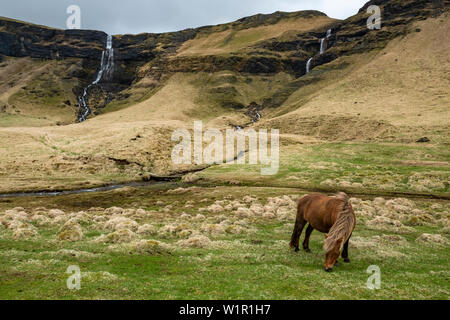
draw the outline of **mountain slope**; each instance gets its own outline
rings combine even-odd
[[[148,178],[149,173],[168,174],[196,168],[188,165],[178,166],[171,162],[172,131],[183,127],[191,129],[194,120],[204,120],[205,125],[224,129],[239,125],[281,129],[282,153],[288,155],[300,152],[291,145],[340,141],[366,141],[412,143],[426,134],[440,149],[448,143],[449,100],[448,96],[450,63],[448,57],[448,0],[436,9],[430,1],[415,0],[370,1],[358,14],[343,21],[333,20],[318,12],[282,13],[245,18],[233,23],[165,34],[119,35],[113,37],[116,67],[113,78],[89,89],[88,101],[93,113],[87,121],[76,124],[77,98],[85,87],[95,79],[106,34],[88,31],[67,35],[63,31],[51,30],[44,33],[48,38],[43,42],[32,33],[41,27],[21,24],[16,34],[7,21],[0,25],[0,39],[16,39],[6,45],[0,41],[0,52],[7,55],[0,64],[0,134],[3,144],[0,154],[0,190],[7,191],[46,189],[61,189]],[[373,3],[381,4],[384,14],[383,29],[370,31],[366,26],[367,14],[364,8]],[[332,32],[326,53],[319,55],[320,41],[331,27]],[[312,71],[306,75],[306,61],[312,57]],[[262,114],[262,120],[252,125],[256,111]],[[218,41],[208,46],[209,39],[215,35]]]
[[[413,27],[417,31],[392,41],[383,50],[358,56],[342,57],[330,64],[316,69],[308,77],[325,77],[321,82],[321,87],[308,96],[307,102],[304,96],[305,88],[296,91],[282,107],[294,111],[260,124],[262,126],[284,127],[288,133],[316,134],[320,126],[311,132],[310,124],[304,125],[310,119],[325,119],[347,117],[353,122],[361,124],[360,132],[355,131],[346,137],[345,132],[332,136],[339,139],[350,138],[365,138],[384,133],[386,134],[385,138],[392,139],[395,132],[405,141],[413,142],[422,136],[428,136],[435,141],[448,141],[449,132],[448,127],[450,116],[450,99],[448,92],[450,85],[450,59],[448,55],[450,48],[450,37],[448,33],[450,26],[450,17],[446,14],[442,16],[415,23]],[[387,130],[372,132],[366,127],[367,121],[378,122]],[[333,68],[343,64],[348,65],[345,72],[333,72]],[[332,121],[327,125],[335,126]],[[337,76],[344,73],[345,77]]]

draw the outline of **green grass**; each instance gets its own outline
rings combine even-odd
[[[47,120],[45,117],[41,118],[26,116],[18,114],[11,114],[5,113],[0,115],[0,127],[18,127],[25,126],[36,127],[52,125],[54,123],[50,120]]]
[[[323,272],[324,254],[322,250],[323,235],[315,231],[311,240],[312,253],[295,253],[287,246],[294,221],[252,220],[251,226],[256,232],[239,235],[224,235],[210,239],[221,242],[223,246],[204,249],[186,249],[175,246],[176,238],[165,238],[158,235],[149,238],[175,245],[170,253],[156,255],[121,252],[110,252],[108,245],[90,242],[103,231],[90,224],[83,224],[85,240],[73,243],[57,241],[56,236],[58,227],[39,227],[40,236],[36,240],[18,241],[11,238],[8,230],[0,229],[0,299],[7,299],[448,299],[450,292],[448,265],[449,246],[427,246],[414,241],[423,233],[441,233],[441,227],[434,225],[415,227],[413,231],[401,235],[407,242],[400,246],[388,245],[360,249],[350,246],[351,264],[343,264],[330,274]],[[266,197],[297,193],[291,189],[232,187],[206,188],[194,189],[183,195],[166,194],[167,186],[156,185],[151,187],[123,192],[111,192],[49,198],[5,199],[0,202],[0,210],[20,205],[28,209],[44,205],[48,208],[61,208],[68,212],[86,210],[92,205],[103,206],[141,207],[150,210],[163,208],[155,202],[160,201],[175,206],[167,215],[158,218],[150,216],[139,223],[149,222],[159,226],[176,221],[182,212],[197,214],[200,207],[205,207],[229,195],[234,199],[241,199],[243,194],[250,194],[259,198],[262,203]],[[80,291],[67,290],[66,281],[68,276],[65,272],[69,265],[78,265],[82,272],[107,272],[118,277],[113,280],[96,276],[82,281]],[[366,282],[369,276],[366,271],[370,265],[378,265],[381,270],[382,288],[375,291],[367,289]],[[52,261],[47,252],[55,252],[61,249],[71,249],[93,253],[92,257],[55,256]],[[371,237],[395,232],[370,230],[359,222],[353,237]],[[435,202],[417,201],[417,207],[428,208]],[[183,208],[186,200],[194,200],[194,208]],[[383,250],[389,250],[399,254],[391,256],[385,255]],[[214,218],[213,214],[206,214],[208,218]]]
[[[323,143],[312,145],[281,146],[280,157],[280,168],[276,175],[264,177],[260,175],[260,165],[226,165],[212,167],[201,173],[203,178],[216,182],[234,180],[248,185],[263,186],[283,186],[302,187],[306,189],[343,190],[356,193],[384,194],[395,193],[407,193],[445,195],[449,196],[450,158],[450,153],[448,149],[441,146],[428,146],[381,143]],[[327,180],[331,180],[331,184],[323,183]],[[410,177],[417,175],[416,180]]]

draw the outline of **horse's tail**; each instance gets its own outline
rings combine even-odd
[[[349,202],[349,197],[344,193],[340,193],[336,195],[336,198],[342,201],[342,204],[338,207],[341,212],[337,220],[330,230],[324,244],[324,249],[327,253],[333,249],[338,241],[342,241],[340,242],[341,248],[350,237],[354,229],[356,223],[356,219],[353,211]]]
[[[298,248],[299,246],[299,239],[305,223],[304,218],[304,208],[305,204],[303,200],[303,198],[298,201],[297,210],[297,215],[293,233],[291,237],[290,246],[292,248]]]

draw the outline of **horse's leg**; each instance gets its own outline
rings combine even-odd
[[[295,252],[299,252],[299,240],[302,233],[304,227],[307,222],[305,219],[305,215],[304,213],[305,207],[307,204],[304,200],[300,200],[297,207],[297,215],[293,233],[291,238],[290,245],[291,248],[295,248]]]
[[[299,250],[299,240],[306,222],[304,219],[302,213],[300,216],[300,213],[297,217],[295,224],[293,233],[291,239],[290,246],[293,248],[295,248],[295,252],[298,252]]]
[[[303,229],[306,223],[306,221],[302,218],[297,220],[295,225],[294,230],[292,237],[291,244],[295,249],[295,252],[299,252],[299,240],[301,236]]]
[[[309,243],[310,237],[314,229],[311,225],[312,224],[309,224],[306,231],[305,239],[303,243],[303,248],[306,252],[310,253],[311,251],[309,247]]]
[[[348,249],[350,238],[349,238],[345,244],[343,250],[342,254],[342,258],[343,258],[345,263],[350,263],[350,261],[348,253]]]

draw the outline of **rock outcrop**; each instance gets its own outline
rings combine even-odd
[[[276,107],[282,104],[290,94],[305,83],[300,77],[306,73],[306,61],[312,57],[311,68],[331,62],[340,56],[360,53],[382,48],[392,39],[416,31],[411,26],[414,21],[436,16],[449,9],[450,1],[409,0],[372,0],[365,4],[357,14],[343,21],[333,20],[307,32],[291,33],[250,44],[243,50],[237,50],[226,54],[182,55],[177,54],[182,45],[200,35],[206,35],[227,30],[236,31],[275,24],[285,19],[300,18],[313,19],[327,17],[323,13],[316,11],[304,11],[291,13],[277,12],[272,14],[247,17],[228,24],[191,29],[176,32],[156,34],[146,33],[135,35],[113,35],[115,67],[115,71],[112,78],[102,82],[88,93],[88,104],[98,106],[92,110],[93,114],[113,100],[124,100],[129,96],[126,90],[143,78],[151,78],[152,88],[156,87],[173,73],[215,72],[229,70],[244,74],[261,75],[271,75],[281,72],[289,73],[297,79],[278,92],[274,97],[264,99],[263,107]],[[76,58],[82,60],[82,70],[75,70],[80,84],[72,90],[79,97],[88,84],[92,82],[99,67],[99,62],[106,43],[107,36],[104,32],[88,30],[60,30],[0,17],[0,61],[2,55],[16,57],[28,57],[42,59],[57,59]],[[382,16],[382,30],[369,30],[366,25],[368,17],[367,8],[371,5],[381,6]],[[332,30],[331,36],[327,39],[327,50],[319,55],[320,41],[327,33],[328,28]]]

